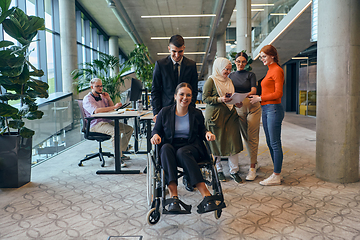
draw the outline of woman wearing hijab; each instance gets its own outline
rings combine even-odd
[[[235,92],[233,83],[228,76],[232,69],[232,64],[227,58],[218,58],[214,61],[212,74],[205,83],[203,89],[203,100],[206,104],[205,117],[206,128],[216,136],[216,140],[209,143],[212,153],[216,159],[216,165],[220,182],[221,181],[225,181],[226,179],[222,169],[221,156],[228,156],[230,175],[237,183],[241,183],[242,179],[239,175],[239,158],[238,154],[243,150],[243,147],[240,132],[240,127],[237,113],[235,106],[239,108],[242,106],[242,103],[237,103],[236,105],[227,103],[231,101],[230,96]]]

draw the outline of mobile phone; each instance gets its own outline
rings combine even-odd
[[[226,93],[225,96],[227,98],[229,98],[233,95],[230,93]]]

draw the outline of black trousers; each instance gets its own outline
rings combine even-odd
[[[165,174],[165,183],[168,185],[171,181],[175,181],[178,185],[177,178],[178,173],[177,170],[177,166],[183,168],[184,174],[187,175],[191,185],[194,186],[200,182],[204,182],[204,180],[197,162],[200,156],[198,149],[192,145],[188,145],[187,139],[178,138],[173,140],[173,144],[166,143],[162,146],[160,150],[160,154],[161,164],[164,170]]]

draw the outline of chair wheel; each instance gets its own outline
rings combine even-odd
[[[147,217],[147,220],[148,224],[153,225],[155,225],[160,219],[160,212],[156,211],[156,208],[152,208],[148,213],[146,219]]]
[[[102,165],[101,163],[101,167],[104,167],[105,163],[103,163]]]
[[[218,210],[216,210],[214,211],[215,219],[219,219],[221,216],[222,210],[220,209]]]
[[[84,165],[80,162],[79,164],[78,162],[78,166],[82,166]]]

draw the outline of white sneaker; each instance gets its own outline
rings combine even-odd
[[[257,176],[256,173],[256,168],[250,168],[247,177],[246,175],[246,180],[249,181],[253,181],[256,177]]]
[[[126,163],[121,159],[121,167],[126,167]]]
[[[260,182],[258,183],[261,185],[265,186],[276,185],[280,185],[281,183],[281,176],[279,175],[275,175],[274,172],[271,176]]]

